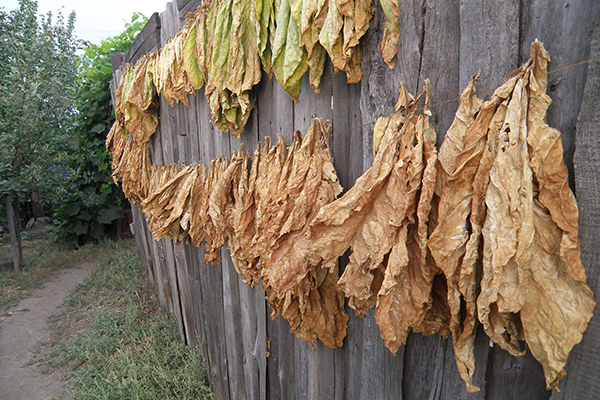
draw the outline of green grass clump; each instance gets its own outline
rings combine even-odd
[[[40,349],[34,360],[63,370],[66,375],[72,398],[77,400],[100,399],[213,399],[207,384],[204,370],[197,355],[181,342],[176,323],[172,317],[158,306],[153,288],[149,285],[142,270],[134,248],[117,250],[112,257],[93,271],[88,279],[80,284],[66,300],[61,313],[54,316],[52,320],[55,336],[52,341]]]

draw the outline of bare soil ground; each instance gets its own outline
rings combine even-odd
[[[8,309],[6,315],[0,317],[0,397],[4,400],[36,400],[67,399],[66,389],[58,376],[42,366],[26,366],[36,345],[40,342],[47,341],[51,334],[48,324],[48,316],[55,312],[78,282],[83,281],[97,264],[96,262],[85,262],[78,268],[66,269],[44,284],[43,288],[32,291],[31,296],[21,300],[18,305]]]

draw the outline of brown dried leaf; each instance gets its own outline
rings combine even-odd
[[[565,373],[563,369],[571,348],[580,341],[595,306],[592,292],[585,283],[585,273],[579,257],[579,244],[577,238],[577,210],[573,195],[568,187],[567,174],[562,157],[559,132],[548,127],[544,117],[550,100],[545,93],[547,83],[546,66],[549,58],[541,43],[536,41],[531,46],[531,59],[525,66],[525,72],[516,84],[507,107],[505,120],[498,137],[496,157],[490,171],[490,181],[485,198],[487,214],[483,228],[484,246],[483,272],[480,294],[477,301],[479,318],[488,336],[515,355],[522,354],[518,340],[525,339],[533,355],[543,366],[548,389],[557,387],[558,381]]]
[[[481,165],[486,152],[490,127],[495,126],[494,117],[499,106],[511,93],[518,78],[523,77],[524,69],[522,68],[511,75],[503,85],[495,91],[491,99],[483,104],[475,97],[474,86],[478,73],[473,77],[461,96],[461,101],[454,120],[440,148],[436,189],[438,199],[437,221],[429,240],[428,245],[436,265],[445,276],[448,291],[447,300],[451,317],[450,329],[454,338],[453,342],[459,372],[466,383],[468,391],[479,390],[471,382],[474,366],[473,344],[475,324],[474,288],[476,252],[481,229],[475,229],[470,235],[468,227],[470,215],[475,225],[481,225],[480,217],[481,209],[475,217],[473,197],[477,195],[475,208],[478,208],[485,189],[485,182],[478,183],[478,193],[474,193],[474,185],[478,171],[481,179],[486,180],[488,175],[479,169],[490,168]],[[467,264],[462,263],[466,250],[468,241],[472,242]],[[461,317],[461,300],[467,303],[465,317]],[[458,287],[462,278],[462,290]]]
[[[431,306],[431,287],[437,270],[428,260],[427,239],[429,218],[436,177],[437,152],[435,147],[436,135],[429,121],[429,82],[426,81],[427,95],[423,115],[415,115],[411,118],[415,131],[406,130],[404,136],[413,135],[413,141],[405,148],[411,152],[405,156],[406,170],[405,187],[399,182],[390,181],[390,185],[401,190],[394,196],[408,198],[408,206],[404,211],[405,219],[397,234],[397,238],[388,257],[382,285],[378,293],[375,317],[386,345],[394,354],[405,341],[410,329],[414,328],[422,322]]]

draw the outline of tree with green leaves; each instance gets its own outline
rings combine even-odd
[[[77,137],[77,149],[74,155],[70,158],[69,165],[76,173],[67,193],[54,208],[54,219],[57,235],[60,240],[79,245],[91,240],[97,241],[115,228],[117,219],[123,218],[123,208],[130,208],[121,191],[111,180],[111,160],[105,148],[106,137],[115,119],[112,105],[109,85],[112,78],[111,56],[127,51],[139,32],[147,22],[147,18],[136,12],[121,34],[104,40],[98,45],[93,44],[86,48],[80,62],[80,68],[78,76],[79,90],[76,103],[77,115],[75,123],[75,130]]]
[[[77,82],[77,57],[75,53],[80,45],[74,34],[75,13],[71,13],[66,20],[59,11],[55,16],[51,13],[39,16],[36,0],[20,0],[18,8],[9,12],[0,8],[0,194],[4,200],[13,249],[13,262],[15,270],[21,269],[20,236],[18,203],[34,191],[49,199],[59,196],[65,179],[67,155],[72,147],[68,142],[74,136],[73,123],[77,115],[74,105]]]

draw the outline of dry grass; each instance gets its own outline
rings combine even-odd
[[[22,236],[22,244],[24,263],[26,264],[41,252],[45,248],[41,256],[33,261],[28,268],[18,273],[14,273],[12,261],[11,243],[7,233],[0,240],[0,314],[6,311],[6,309],[17,304],[19,300],[27,296],[33,288],[40,287],[42,283],[53,277],[62,269],[80,266],[83,262],[95,260],[102,261],[111,253],[107,250],[116,246],[115,242],[107,241],[96,244],[91,243],[77,249],[58,243],[51,243],[53,238],[46,228],[41,227],[29,230]]]

